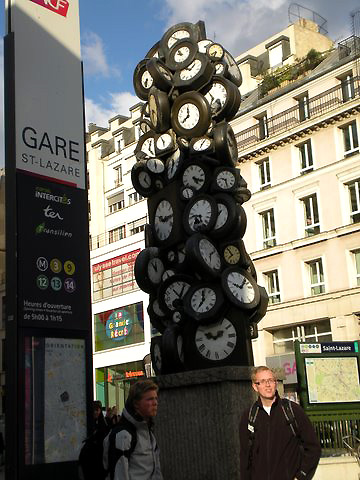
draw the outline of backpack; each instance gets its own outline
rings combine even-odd
[[[122,415],[120,421],[114,426],[109,435],[108,463],[108,471],[110,474],[110,479],[113,480],[116,464],[120,457],[123,456],[127,457],[129,459],[135,449],[137,441],[137,435],[136,428],[127,418]],[[129,450],[124,451],[117,449],[115,444],[116,436],[121,430],[125,430],[130,433],[131,437],[131,444]]]
[[[252,462],[253,448],[255,436],[255,423],[260,407],[256,401],[251,407],[249,411],[248,420],[248,428],[249,440],[248,445],[249,449],[248,462],[248,470],[250,467]],[[288,424],[291,429],[294,436],[300,440],[298,425],[292,408],[291,401],[286,398],[280,398],[279,400],[286,420]]]

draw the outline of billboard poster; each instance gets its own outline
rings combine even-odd
[[[95,351],[100,351],[126,345],[130,345],[136,343],[144,342],[144,329],[143,306],[142,302],[125,306],[99,313],[94,315]]]
[[[83,210],[86,192],[63,185],[49,182],[34,176],[17,173],[17,184],[21,194],[18,199],[17,207],[18,233],[18,311],[19,325],[79,329],[87,329],[90,307],[87,301],[88,295],[89,261],[88,250],[84,247],[88,240],[88,231],[87,220]]]
[[[138,288],[134,274],[134,264],[140,249],[132,251],[99,263],[92,266],[93,280],[93,300],[95,301],[114,296],[123,294]]]
[[[25,337],[25,396],[24,400],[25,418],[25,464],[30,465],[74,461],[78,459],[83,440],[86,438],[86,411],[84,407],[86,394],[85,383],[85,343],[84,339]]]
[[[15,33],[15,90],[16,168],[21,171],[31,172],[50,180],[85,189],[83,104],[78,0],[6,0],[6,8],[12,10],[9,18],[8,29]]]

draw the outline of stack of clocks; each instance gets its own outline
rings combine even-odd
[[[144,101],[140,123],[142,134],[135,150],[136,162],[131,173],[133,185],[137,192],[148,199],[149,222],[145,230],[145,249],[140,252],[135,262],[135,276],[139,287],[150,295],[148,313],[152,324],[161,335],[153,337],[151,347],[152,364],[156,374],[161,374],[226,365],[253,365],[251,339],[257,336],[256,324],[264,316],[268,301],[267,292],[256,284],[256,272],[242,240],[246,227],[246,216],[242,204],[250,198],[251,194],[236,165],[238,154],[235,136],[229,121],[237,114],[241,99],[238,87],[241,83],[241,75],[236,61],[221,45],[206,38],[203,21],[196,24],[183,23],[172,26],[137,66],[134,73],[134,88],[140,99]]]

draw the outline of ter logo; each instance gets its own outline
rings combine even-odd
[[[65,17],[67,16],[67,14],[69,6],[69,1],[67,0],[31,0],[31,1],[48,9]]]

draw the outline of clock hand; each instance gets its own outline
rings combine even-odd
[[[202,179],[198,177],[192,176],[193,181],[198,184],[200,184],[202,181]]]
[[[203,304],[205,300],[205,294],[203,290],[202,293],[202,299],[199,305],[200,308]]]

